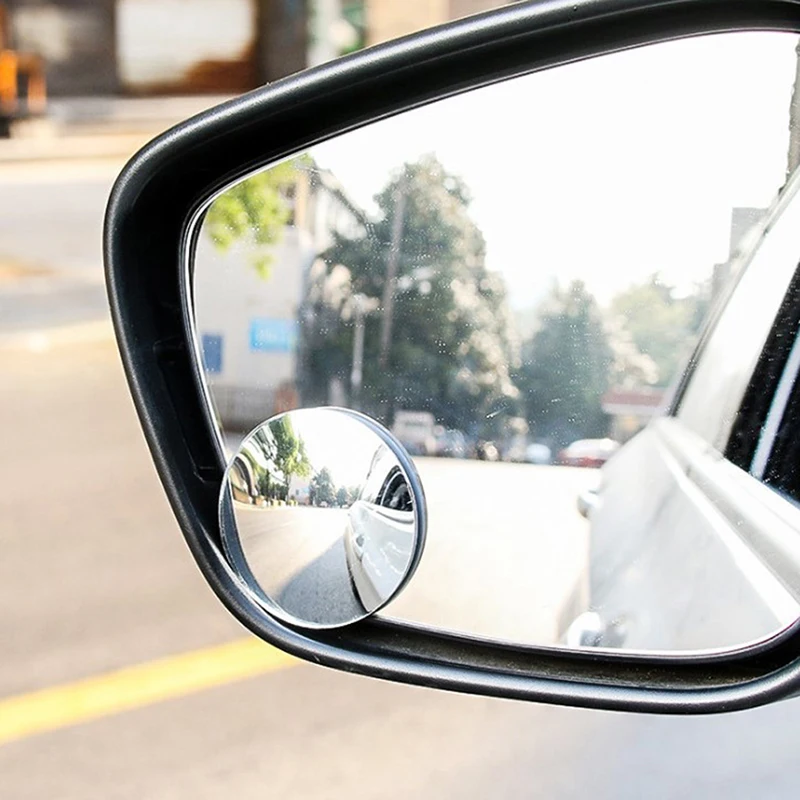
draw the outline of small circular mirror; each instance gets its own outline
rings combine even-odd
[[[226,470],[220,497],[220,523],[224,546],[232,565],[265,607],[282,620],[305,627],[328,628],[346,625],[367,617],[394,598],[413,574],[421,555],[425,534],[425,500],[417,473],[405,450],[387,430],[370,418],[342,408],[319,408],[291,411],[274,417],[255,428],[242,442]]]

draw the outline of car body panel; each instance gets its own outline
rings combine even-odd
[[[762,386],[752,386],[755,371],[797,271],[800,248],[800,179],[795,173],[765,217],[748,236],[748,247],[735,259],[732,285],[712,316],[678,386],[670,416],[657,419],[618,451],[602,471],[602,486],[595,498],[578,498],[578,507],[591,519],[591,612],[599,616],[601,632],[594,644],[669,651],[732,647],[767,637],[795,622],[800,614],[800,511],[792,499],[782,496],[724,456],[745,393],[766,391]],[[756,423],[751,450],[764,435],[765,426]],[[584,623],[594,631],[598,619],[586,617]]]
[[[373,608],[380,605],[395,592],[410,562],[416,536],[413,511],[397,511],[359,499],[349,510],[344,542],[348,566],[356,591],[366,608]]]
[[[723,511],[709,493],[707,483],[729,482],[729,476],[721,473],[722,457],[674,419],[665,418],[649,426],[629,443],[604,468],[598,503],[590,511],[591,610],[596,611],[610,630],[598,643],[637,649],[670,650],[692,650],[734,646],[768,636],[792,623],[800,614],[799,596],[776,576],[741,530],[741,521],[752,515],[757,501],[741,490],[737,494],[737,506]],[[706,475],[707,485],[698,484],[697,475]],[[742,472],[743,483],[756,480]]]

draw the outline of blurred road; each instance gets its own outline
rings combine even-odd
[[[123,162],[118,158],[79,163],[39,164],[21,169],[15,164],[0,164],[0,335],[105,317],[107,305],[103,281],[101,236],[105,203],[115,176]]]
[[[575,509],[578,492],[597,483],[597,471],[531,465],[431,458],[415,459],[426,493],[429,516],[429,530],[425,552],[414,578],[400,597],[387,608],[387,615],[477,635],[527,643],[555,644],[577,613],[584,610],[588,588],[588,525]]]
[[[208,591],[182,542],[147,454],[106,325],[48,333],[50,325],[104,317],[99,271],[99,213],[112,177],[96,164],[78,180],[68,167],[0,178],[0,332],[38,330],[35,337],[0,338],[0,732],[14,708],[34,709],[35,691],[55,686],[52,707],[38,705],[46,733],[9,735],[0,747],[0,795],[4,800],[262,797],[329,798],[570,798],[797,797],[795,732],[800,724],[800,707],[796,701],[737,715],[705,718],[665,718],[583,711],[456,695],[380,682],[268,656],[250,670],[222,659],[220,646],[230,642],[239,661],[270,649],[253,644]],[[579,573],[584,531],[573,510],[575,485],[591,473],[509,465],[422,461],[419,465],[432,507],[430,544],[418,574],[391,614],[484,631],[500,617],[510,620],[507,637],[548,637]],[[174,684],[146,697],[117,669],[152,663],[154,673],[170,672]],[[99,687],[105,715],[83,723],[78,680]],[[556,573],[520,583],[536,567],[531,543],[546,541]],[[76,310],[68,301],[69,290],[85,285],[98,292]],[[459,510],[463,526],[444,527],[434,516]],[[508,525],[523,509],[531,526],[526,532]],[[478,560],[485,571],[477,580],[461,567]],[[491,591],[502,579],[505,592]]]
[[[354,590],[349,575],[343,538],[349,513],[340,508],[286,507],[261,508],[237,502],[235,512],[243,552],[253,575],[267,596],[296,618],[318,622],[351,621],[365,615],[365,609]]]
[[[386,615],[483,636],[539,644],[555,644],[578,613],[586,609],[588,586],[588,523],[577,513],[575,499],[580,491],[597,483],[597,472],[590,470],[430,458],[415,459],[425,488],[429,515],[429,531],[425,552],[415,576],[403,593],[384,611]],[[279,599],[284,609],[299,617],[309,619],[354,618],[364,611],[351,589],[342,536],[346,525],[346,512],[339,509],[297,508],[258,508],[241,504],[235,507],[244,551],[253,574],[270,597]],[[342,575],[338,588],[321,576]]]

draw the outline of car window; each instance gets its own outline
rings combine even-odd
[[[704,340],[697,355],[697,362],[678,404],[676,414],[681,421],[719,451],[724,452],[743,399],[800,259],[800,203],[796,202],[796,180],[786,192],[778,217],[766,225],[763,235],[728,303],[710,333]]]

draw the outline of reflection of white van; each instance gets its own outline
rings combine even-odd
[[[396,411],[391,431],[411,455],[428,455],[435,453],[435,419],[433,413],[421,411]]]

